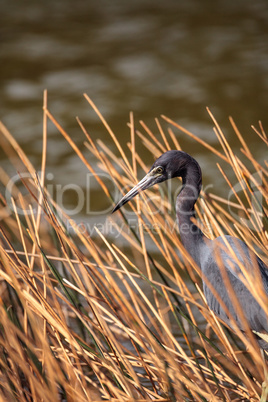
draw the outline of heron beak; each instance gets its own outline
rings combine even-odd
[[[157,179],[159,175],[153,174],[153,172],[149,172],[142,180],[125,195],[114,208],[112,212],[113,213],[133,198],[139,193],[155,184]]]

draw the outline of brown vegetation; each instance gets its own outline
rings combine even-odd
[[[91,173],[95,171],[90,161],[93,157],[98,160],[98,167],[111,175],[119,188],[132,185],[136,181],[138,169],[148,170],[148,165],[137,155],[137,140],[157,156],[168,149],[180,149],[174,130],[182,132],[205,147],[218,158],[220,170],[226,180],[226,188],[232,187],[232,179],[245,183],[243,195],[236,193],[232,208],[236,209],[237,216],[246,218],[250,225],[245,225],[242,219],[233,217],[226,207],[228,201],[216,195],[203,193],[197,205],[198,221],[209,237],[221,235],[223,231],[241,238],[267,263],[268,235],[267,231],[268,165],[258,163],[231,119],[231,127],[241,143],[242,159],[234,154],[216,121],[210,113],[221,148],[215,149],[166,117],[161,116],[170,126],[165,132],[159,120],[155,120],[158,134],[154,134],[142,121],[138,131],[130,114],[130,157],[125,154],[113,132],[90,99],[86,97],[110,135],[117,149],[115,153],[100,141],[93,141],[80,121],[81,134],[86,137],[84,150],[79,149],[50,112],[44,101],[44,123],[42,169],[40,177],[27,157],[6,128],[1,124],[1,145],[20,174],[24,189],[13,186],[11,195],[12,209],[2,196],[1,224],[0,319],[0,392],[2,400],[39,401],[43,400],[94,401],[106,400],[117,401],[220,401],[259,400],[262,384],[266,377],[266,365],[253,337],[238,330],[236,335],[226,329],[208,308],[203,296],[200,272],[181,245],[179,235],[174,228],[175,214],[164,214],[173,208],[168,199],[161,203],[162,210],[157,213],[159,206],[156,190],[150,191],[131,203],[138,223],[136,231],[130,227],[122,212],[110,217],[112,224],[122,229],[121,238],[113,239],[97,230],[99,236],[91,237],[72,221],[75,236],[68,233],[65,223],[68,219],[51,198],[45,185],[47,130],[47,119],[55,125]],[[268,142],[262,125],[251,132],[265,148]],[[101,177],[96,176],[104,197],[109,198],[113,205],[112,195]],[[252,282],[252,290],[260,302],[267,307],[267,300],[256,284]],[[250,184],[254,183],[263,198],[263,205],[258,207]],[[6,186],[9,180],[7,173],[1,167],[0,176],[2,185]],[[220,164],[232,167],[233,177],[229,179]],[[147,241],[155,245],[152,253],[147,246]],[[18,213],[22,208],[27,214]]]

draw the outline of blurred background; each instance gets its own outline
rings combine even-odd
[[[264,147],[250,128],[251,124],[257,126],[260,119],[268,132],[268,5],[267,0],[208,0],[122,1],[117,0],[75,1],[63,0],[40,2],[29,0],[14,3],[7,0],[1,0],[0,47],[1,66],[0,83],[0,118],[30,157],[36,168],[40,167],[42,148],[42,114],[43,90],[48,89],[48,107],[78,145],[82,147],[84,137],[74,117],[78,115],[94,139],[100,138],[112,146],[112,142],[102,125],[83,97],[84,92],[90,96],[101,111],[122,144],[126,144],[130,137],[127,125],[130,110],[134,112],[135,123],[142,119],[156,133],[154,118],[163,113],[214,146],[217,142],[213,130],[213,125],[206,111],[206,105],[210,108],[227,136],[234,150],[240,147],[227,118],[231,115],[257,157],[262,161],[266,156]],[[54,182],[64,184],[75,183],[84,188],[86,170],[62,137],[53,126],[49,126],[47,171]],[[226,188],[222,186],[223,180],[215,167],[215,163],[206,152],[182,134],[177,133],[182,147],[198,159],[203,170],[205,183],[213,183],[213,192],[225,195]],[[154,159],[142,148],[137,150],[150,166]],[[66,203],[75,203],[75,195],[70,193]],[[91,219],[82,208],[80,218]],[[91,197],[94,203],[94,191],[97,197],[100,189],[96,186]],[[105,217],[93,217],[94,223]],[[7,164],[3,155],[1,164]]]

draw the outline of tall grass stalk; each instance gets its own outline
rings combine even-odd
[[[157,190],[148,191],[130,204],[138,225],[132,226],[124,211],[106,218],[121,235],[115,238],[96,229],[94,237],[69,217],[51,197],[46,186],[46,164],[48,133],[48,121],[52,122],[90,173],[94,174],[103,197],[112,205],[115,200],[104,179],[97,173],[100,169],[110,175],[119,189],[132,186],[158,155],[169,149],[179,149],[185,135],[199,143],[218,159],[218,170],[215,175],[222,175],[226,183],[226,193],[233,189],[232,202],[216,194],[202,192],[197,205],[197,222],[210,238],[227,233],[239,237],[267,263],[268,235],[267,231],[268,165],[257,161],[231,118],[231,127],[241,144],[240,156],[234,153],[212,113],[208,110],[220,146],[214,147],[165,116],[151,129],[142,121],[137,128],[132,112],[129,121],[130,134],[128,144],[121,144],[92,100],[85,95],[90,106],[97,113],[109,136],[106,144],[92,138],[80,120],[81,135],[85,137],[84,148],[80,149],[49,110],[44,94],[43,145],[41,168],[34,166],[4,125],[0,123],[0,141],[3,149],[21,178],[20,183],[7,188],[10,179],[7,172],[1,167],[0,178],[3,189],[1,216],[0,321],[0,394],[2,400],[39,401],[63,400],[74,401],[152,401],[258,401],[267,375],[266,363],[250,330],[243,334],[234,321],[235,334],[227,329],[207,306],[202,290],[201,271],[182,246],[175,222],[174,206],[167,195],[160,201]],[[246,286],[267,312],[267,298],[257,277],[253,282],[251,274],[241,266]],[[268,146],[266,134],[261,124],[251,132],[262,147]],[[153,153],[149,164],[138,155],[142,146]],[[243,317],[243,312],[233,293],[233,301]],[[261,205],[253,187],[257,189],[263,200]],[[236,182],[241,184],[241,192],[235,191]],[[230,286],[223,271],[225,286]],[[12,190],[8,200],[3,196]]]

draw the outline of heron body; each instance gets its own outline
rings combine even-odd
[[[133,189],[128,192],[114,208],[113,213],[140,192],[154,185],[175,177],[182,177],[182,188],[176,200],[176,214],[182,243],[184,247],[202,271],[203,287],[207,303],[211,310],[231,328],[233,319],[241,330],[245,330],[245,319],[252,332],[268,334],[268,309],[264,311],[243,281],[245,277],[241,269],[240,264],[247,270],[250,278],[259,280],[264,292],[268,297],[268,268],[246,245],[243,241],[231,236],[222,236],[212,240],[208,239],[192,220],[195,215],[194,207],[200,193],[202,182],[202,173],[198,162],[188,154],[182,151],[167,151],[156,160],[148,173]],[[260,347],[268,350],[268,342],[257,336]],[[233,301],[233,292],[243,312],[244,320],[237,308],[237,303]],[[232,290],[230,293],[230,285]]]

